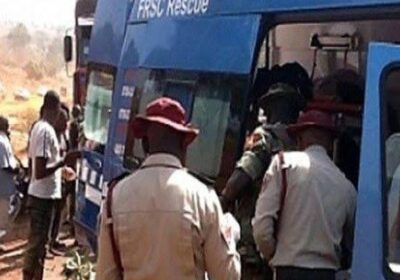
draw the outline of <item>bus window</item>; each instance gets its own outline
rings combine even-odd
[[[285,63],[296,61],[305,67],[311,75],[314,71],[314,79],[327,76],[336,70],[343,68],[355,70],[359,74],[364,75],[367,59],[368,46],[371,41],[383,42],[400,42],[400,32],[393,32],[398,25],[400,20],[389,20],[373,20],[351,21],[325,22],[293,23],[287,23],[278,25],[271,29],[268,35],[269,65],[281,65]],[[312,39],[315,34],[326,36],[353,36],[359,40],[356,46],[345,51],[344,49],[329,47],[324,50],[320,49],[316,52],[316,48],[311,46]]]
[[[102,71],[92,71],[89,76],[88,90],[85,104],[84,125],[84,133],[86,138],[98,144],[104,145],[107,141],[109,120],[111,110],[112,94],[114,79],[113,75]]]
[[[400,87],[399,83],[400,75],[400,69],[393,69],[386,75],[383,86],[384,92],[386,99],[386,171],[387,215],[387,258],[390,268],[395,272],[400,272],[400,201]]]
[[[200,84],[196,95],[193,108],[191,121],[195,127],[199,128],[201,133],[190,148],[187,154],[187,163],[194,171],[214,177],[218,175],[224,143],[226,131],[228,127],[229,116],[230,112],[230,105],[231,89],[227,85],[220,81],[216,81],[205,79]],[[208,163],[203,165],[203,161]]]
[[[152,71],[146,70],[139,70],[135,77],[135,95],[132,105],[132,117],[138,113],[143,114],[148,103],[161,96],[167,96],[179,101],[185,108],[189,122],[195,127],[200,129],[200,135],[189,147],[186,157],[186,165],[193,172],[215,179],[220,176],[227,178],[232,170],[234,165],[241,123],[240,119],[242,115],[244,95],[246,91],[247,79],[237,75],[231,75],[172,71],[156,70]],[[141,141],[133,140],[133,135],[128,133],[126,145],[125,164],[126,168],[136,168],[144,158],[143,145]]]
[[[168,81],[165,86],[165,90],[163,93],[163,95],[172,99],[179,101],[179,102],[186,110],[186,121],[190,121],[190,116],[191,110],[193,103],[193,97],[194,99],[193,92],[193,84],[195,83],[191,83],[183,81],[175,80],[171,80],[173,81]]]

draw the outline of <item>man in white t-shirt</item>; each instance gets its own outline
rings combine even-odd
[[[15,191],[15,187],[14,176],[18,171],[18,166],[12,150],[11,144],[9,138],[9,125],[8,120],[4,117],[0,115],[0,240],[6,233],[9,226],[9,219],[8,215],[10,198]]]
[[[60,151],[59,142],[55,131],[54,126],[57,121],[60,110],[60,100],[58,94],[53,91],[50,91],[45,94],[41,118],[33,127],[30,136],[28,155],[30,160],[31,180],[28,192],[29,196],[28,205],[31,216],[31,225],[27,249],[25,253],[24,268],[23,272],[24,280],[37,279],[42,279],[45,254],[53,206],[55,199],[61,199],[61,168],[65,168],[64,166],[76,160],[79,156],[79,152],[72,152],[67,154],[64,159],[60,159]]]

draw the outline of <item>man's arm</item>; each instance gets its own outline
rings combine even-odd
[[[58,162],[51,166],[48,166],[47,163],[48,159],[43,157],[37,157],[34,159],[35,163],[35,174],[34,174],[36,179],[39,180],[49,176],[53,174],[60,168],[64,166],[64,160],[62,160]]]
[[[30,157],[28,160],[28,175],[30,179],[32,176],[32,160]]]
[[[76,122],[72,122],[69,131],[69,135],[70,145],[71,149],[77,149],[79,145],[79,128],[77,123]]]
[[[19,170],[19,168],[15,159],[13,155],[12,154],[11,148],[7,149],[7,147],[1,144],[0,147],[0,168],[6,172],[13,174],[18,174]]]
[[[224,210],[229,209],[230,204],[240,197],[240,195],[246,188],[251,187],[254,181],[261,179],[270,163],[271,157],[271,148],[268,142],[269,141],[266,136],[257,131],[250,137],[253,139],[249,145],[249,150],[245,151],[240,160],[239,160],[233,173],[229,179],[225,188],[222,192],[221,196]]]
[[[223,232],[224,229],[223,224],[223,213],[215,192],[211,197],[211,205],[210,213],[206,213],[205,218],[208,220],[204,222],[208,225],[205,234],[204,252],[206,269],[210,279],[217,280],[240,280],[240,256],[228,238],[230,238],[229,232]]]
[[[224,210],[227,211],[232,204],[240,195],[242,191],[252,184],[252,180],[250,176],[240,168],[236,168],[233,172],[226,185],[226,186],[222,192],[221,197],[221,203]]]
[[[66,165],[68,165],[74,162],[80,156],[80,152],[78,151],[73,151],[66,154],[65,158],[50,166],[47,165],[47,158],[41,157],[37,157],[33,160],[35,160],[35,178],[38,180],[42,179],[49,176],[53,174],[60,168]]]
[[[275,224],[278,218],[278,213],[280,209],[280,201],[281,193],[280,180],[279,161],[277,157],[275,157],[272,162],[270,167],[265,176],[262,187],[256,206],[255,216],[252,223],[253,225],[253,234],[257,245],[264,258],[268,261],[271,259],[275,251],[276,241],[274,237],[275,233]]]
[[[34,178],[38,180],[42,179],[51,175],[54,174],[57,169],[61,168],[64,164],[64,160],[57,162],[50,166],[48,166],[48,159],[52,157],[52,148],[55,144],[53,139],[51,137],[51,132],[43,130],[36,137],[36,145],[32,146],[32,154],[30,155],[32,158],[32,163],[34,167],[32,170]],[[34,145],[31,142],[30,145]]]
[[[9,167],[5,168],[3,168],[3,170],[14,175],[18,174],[19,172],[19,168],[17,167],[13,168]]]
[[[98,240],[99,251],[97,260],[96,273],[96,280],[120,280],[120,273],[116,264],[113,256],[113,252],[111,243],[111,239],[108,226],[106,223],[107,219],[106,214],[106,210],[104,207],[101,215],[100,232]]]

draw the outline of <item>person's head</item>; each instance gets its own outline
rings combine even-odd
[[[185,122],[185,110],[178,101],[163,97],[151,102],[147,107],[145,116],[137,116],[133,121],[132,126],[133,132],[136,138],[145,139],[147,148],[149,154],[162,153],[167,153],[175,155],[183,162],[184,160],[187,148],[194,140],[198,134],[197,130],[190,127],[190,125]]]
[[[77,104],[73,106],[72,111],[72,118],[75,120],[81,120],[82,116],[82,110],[80,105]]]
[[[59,96],[56,92],[51,90],[52,91],[48,91],[44,97],[44,101],[42,107],[41,114],[42,112],[42,118],[44,119],[54,126],[55,126],[56,123],[60,112],[61,104]]]
[[[143,137],[141,142],[143,151],[144,151],[144,154],[147,155],[149,154],[149,143],[146,135],[145,137]]]
[[[67,129],[68,125],[69,117],[68,111],[62,106],[56,122],[54,127],[56,131],[57,134],[60,135],[64,133]]]
[[[320,111],[313,110],[305,113],[299,116],[297,123],[289,126],[287,131],[296,138],[298,147],[301,150],[307,149],[309,147],[314,145],[318,145],[324,147],[328,152],[332,151],[333,145],[333,141],[337,132],[334,120],[331,115]]]
[[[3,116],[0,115],[0,132],[2,132],[6,134],[8,137],[9,133],[9,122],[7,118]]]
[[[66,114],[69,120],[70,116],[70,110],[68,106],[65,102],[61,102],[60,107],[60,109],[64,111]]]
[[[271,86],[266,94],[261,97],[259,101],[259,104],[264,113],[267,118],[268,123],[272,124],[277,123],[288,124],[296,122],[300,111],[304,108],[305,104],[305,99],[301,96],[297,90],[290,86],[282,83],[278,83]]]
[[[297,137],[297,143],[298,147],[300,150],[304,150],[311,146],[316,145],[318,145],[324,147],[328,152],[332,151],[333,145],[334,136],[333,135],[330,131],[315,127],[312,127],[305,129],[297,134],[296,139]]]
[[[187,146],[184,142],[184,135],[180,132],[173,129],[165,125],[158,123],[149,123],[147,130],[147,145],[148,153],[151,154],[163,152],[170,153],[175,155],[183,161],[185,155]]]
[[[43,104],[40,108],[39,115],[40,120],[42,117],[43,119],[44,109]]]
[[[355,71],[350,69],[339,69],[330,75],[316,80],[314,88],[313,99],[319,101],[337,101],[349,104],[356,104],[361,105],[364,101],[364,82],[362,76]]]

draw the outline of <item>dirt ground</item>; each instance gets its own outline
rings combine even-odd
[[[43,101],[43,97],[37,95],[31,96],[29,100],[16,100],[13,95],[7,95],[6,97],[0,98],[0,114],[5,116],[9,119],[10,125],[10,130],[11,134],[10,137],[14,152],[18,158],[24,161],[25,159],[28,141],[28,133],[34,121],[38,120],[40,107]]]
[[[26,243],[29,226],[28,218],[25,217],[15,224],[6,238],[0,245],[5,249],[5,253],[0,253],[0,280],[18,280],[22,279],[23,254]],[[60,256],[53,259],[46,259],[45,264],[45,268],[44,279],[48,280],[67,279],[62,275],[63,267],[68,257]],[[74,240],[70,238],[61,240],[67,245],[68,250],[73,249]]]
[[[40,107],[43,101],[43,92],[39,92],[40,88],[48,89],[53,89],[60,93],[62,101],[71,106],[72,102],[72,80],[65,76],[65,72],[53,77],[48,77],[38,81],[27,79],[26,74],[22,69],[0,63],[0,114],[8,118],[11,126],[11,141],[16,155],[23,160],[25,159],[28,137],[28,133],[33,122],[38,119]],[[20,88],[27,90],[30,95],[25,99],[17,98],[15,94]],[[0,47],[0,56],[2,51]]]
[[[11,128],[10,129],[11,134],[10,136],[14,152],[17,157],[22,160],[23,164],[27,166],[26,154],[28,141],[28,133],[33,122],[37,120],[39,116],[39,110],[44,97],[34,92],[39,84],[43,84],[58,91],[61,85],[68,85],[67,83],[59,80],[48,80],[34,83],[24,80],[20,71],[14,70],[6,69],[0,65],[0,82],[6,88],[4,92],[0,92],[0,114],[6,116],[9,120]],[[13,226],[13,228],[6,238],[0,242],[0,246],[7,250],[3,253],[0,252],[0,280],[6,280],[22,279],[21,271],[23,263],[23,254],[26,243],[29,226],[28,219],[25,217]],[[64,264],[68,258],[65,257],[56,257],[53,259],[46,260],[44,279],[66,279],[61,274]],[[18,85],[22,85],[32,92],[29,99],[23,100],[16,98],[13,93],[14,89]],[[71,92],[68,91],[69,95],[61,97],[66,103],[71,104]],[[63,241],[70,247],[67,249],[72,249],[73,240],[67,239]],[[16,71],[8,75],[3,75],[7,71]]]
[[[36,62],[40,62],[41,53],[34,37],[36,33],[31,33],[33,39],[29,46],[19,48],[18,51],[8,48],[6,36],[9,32],[3,25],[0,32],[0,56],[2,59],[0,62],[0,115],[6,116],[9,120],[10,124],[11,140],[14,152],[19,159],[27,166],[26,154],[28,141],[28,134],[32,124],[39,118],[39,111],[43,98],[43,92],[52,89],[60,93],[62,101],[66,102],[69,106],[72,104],[72,79],[66,75],[65,69],[61,69],[56,75],[45,75],[38,80],[30,78],[24,66],[30,61]],[[0,280],[5,279],[22,279],[21,274],[21,270],[23,262],[23,254],[26,243],[29,226],[27,217],[22,217],[13,227],[5,240],[1,239],[0,244],[6,251],[0,254]],[[65,279],[60,275],[67,257],[57,257],[50,260],[46,260],[44,279]],[[29,93],[25,98],[18,97],[17,93],[21,91]],[[72,248],[73,240],[67,238],[64,242]],[[62,57],[62,51],[59,56]],[[45,63],[51,63],[50,60]]]

